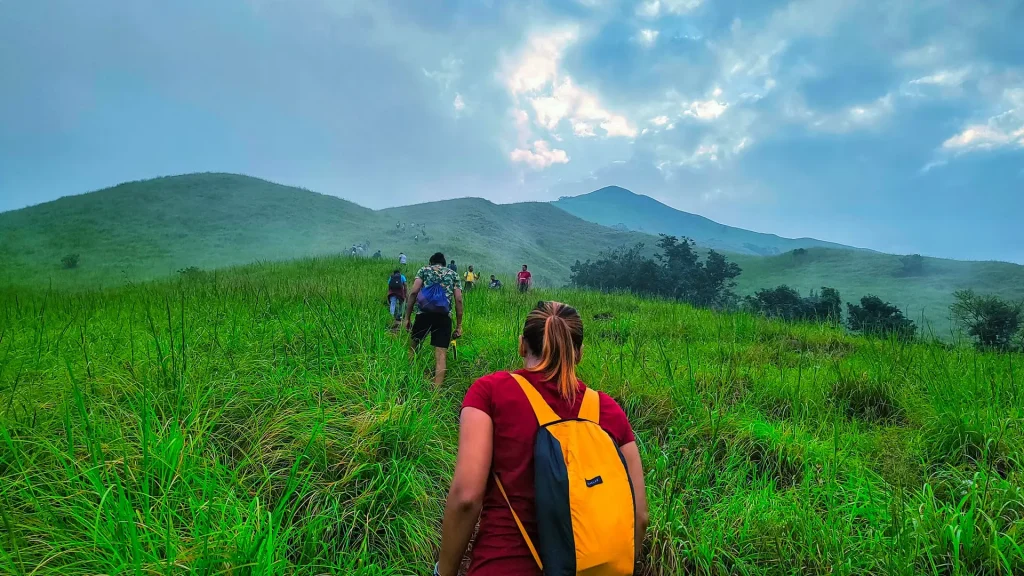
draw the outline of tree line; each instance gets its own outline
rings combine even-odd
[[[843,325],[852,332],[875,336],[914,339],[918,334],[918,327],[900,308],[874,295],[865,295],[856,303],[846,303],[845,323],[843,316],[843,299],[837,289],[825,286],[805,296],[787,285],[758,290],[754,294],[741,298],[735,294],[736,279],[742,272],[739,266],[714,250],[709,250],[702,259],[692,239],[662,234],[656,245],[659,250],[649,257],[643,243],[602,253],[594,261],[576,262],[571,268],[570,282],[574,286],[609,291],[624,291],[674,299],[694,306],[724,310],[743,310],[767,317],[794,322],[817,322]],[[954,292],[955,303],[951,306],[951,316],[974,341],[977,347],[1005,351],[1024,348],[1024,303],[1006,301],[996,296],[975,294],[971,289]],[[921,256],[913,255],[902,259],[905,275],[921,274]]]

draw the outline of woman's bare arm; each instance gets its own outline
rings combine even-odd
[[[438,571],[442,576],[456,576],[481,510],[491,466],[493,441],[493,424],[489,415],[479,409],[468,407],[462,410],[460,421],[459,445],[455,471],[445,508]]]
[[[636,561],[639,562],[647,527],[649,522],[649,518],[642,464],[638,448],[635,441],[620,447],[633,486],[635,502],[635,549]]]

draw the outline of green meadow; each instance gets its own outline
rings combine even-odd
[[[854,337],[830,326],[781,324],[742,314],[720,314],[664,301],[580,291],[467,293],[465,330],[443,388],[429,382],[430,352],[409,361],[406,336],[389,333],[385,297],[388,263],[324,257],[187,274],[160,280],[86,289],[15,286],[0,291],[0,573],[20,576],[49,574],[428,575],[438,547],[441,512],[455,456],[459,402],[470,383],[483,374],[517,367],[517,337],[526,313],[539,298],[564,300],[580,309],[586,327],[582,379],[618,399],[632,421],[644,461],[652,518],[641,574],[1011,575],[1024,573],[1024,428],[1024,356],[991,354],[937,342],[910,343]]]

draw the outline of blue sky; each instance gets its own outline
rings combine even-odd
[[[726,0],[392,0],[387,2],[251,0],[0,0],[0,211],[137,179],[200,171],[245,173],[337,195],[374,208],[462,196],[480,196],[499,202],[551,199],[616,184],[731,225],[789,236],[810,236],[892,252],[1024,262],[1024,40],[1024,1]]]

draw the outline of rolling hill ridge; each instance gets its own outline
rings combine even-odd
[[[353,244],[366,243],[369,255],[378,250],[390,258],[404,250],[414,262],[424,260],[437,249],[465,264],[476,264],[481,273],[512,274],[523,263],[530,263],[540,284],[561,285],[567,280],[572,263],[620,245],[645,240],[642,234],[614,231],[569,215],[548,203],[497,205],[482,199],[467,198],[375,211],[339,198],[245,176],[226,174],[192,174],[130,183],[0,214],[0,284],[37,284],[105,286],[163,276],[192,265],[204,269],[249,263],[258,260],[276,260],[347,252]],[[69,252],[81,255],[80,267],[62,271],[59,259]]]
[[[811,239],[787,239],[733,228],[722,232],[718,223],[674,210],[653,200],[621,189],[606,189],[574,199],[501,205],[477,198],[447,200],[375,211],[339,198],[245,176],[226,174],[193,174],[135,182],[0,214],[0,285],[51,285],[55,287],[105,287],[166,276],[191,266],[208,269],[259,261],[344,253],[354,244],[366,243],[368,256],[378,250],[389,260],[404,250],[415,265],[439,249],[464,267],[474,265],[479,273],[509,277],[524,263],[529,264],[540,286],[561,286],[568,281],[574,261],[597,258],[604,251],[641,242],[653,249],[658,237],[636,231],[610,228],[566,212],[562,207],[579,208],[581,202],[598,213],[629,215],[622,202],[644,207],[650,213],[644,221],[647,230],[694,237],[700,245],[725,251],[743,270],[736,289],[741,295],[785,283],[804,293],[827,285],[839,289],[846,302],[871,293],[902,307],[911,318],[928,323],[938,333],[948,332],[948,308],[955,290],[967,288],[1012,299],[1024,299],[1024,266],[995,262],[971,262],[925,258],[922,274],[902,275],[899,256],[855,249]],[[759,242],[758,250],[788,248],[779,255],[765,256],[728,248],[743,239]],[[80,253],[81,263],[76,269],[61,269],[62,255]],[[686,228],[691,219],[699,227]],[[603,208],[600,199],[611,199]]]

